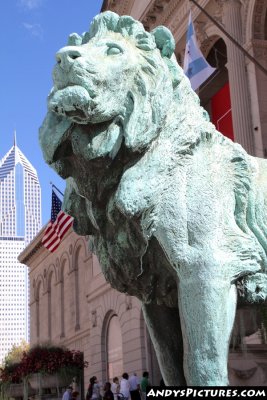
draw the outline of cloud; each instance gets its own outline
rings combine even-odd
[[[40,24],[34,23],[32,24],[24,22],[23,25],[25,29],[29,31],[32,35],[39,38],[43,38],[43,34],[44,32],[42,26]]]
[[[29,10],[35,9],[41,6],[43,1],[44,0],[20,0],[20,5]]]

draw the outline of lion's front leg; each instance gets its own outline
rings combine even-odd
[[[230,337],[234,321],[237,297],[236,292],[236,287],[225,280],[208,279],[202,280],[194,276],[192,279],[180,280],[178,293],[181,322],[184,346],[184,371],[186,380],[188,385],[199,386],[221,386],[228,385],[228,377],[227,366],[229,345]]]
[[[159,305],[151,303],[149,304],[143,304],[142,307],[145,320],[154,346],[161,371],[165,384],[169,386],[174,385],[182,386],[186,385],[183,370],[183,350],[182,335],[180,323],[179,312],[177,308],[170,308],[164,305]]]

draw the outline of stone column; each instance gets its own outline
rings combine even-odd
[[[231,100],[233,124],[235,141],[240,144],[250,155],[254,155],[254,141],[251,117],[250,97],[248,87],[248,79],[246,69],[245,57],[242,52],[230,39],[226,38],[227,52],[227,66],[229,75],[229,79]],[[223,19],[224,27],[231,36],[243,46],[241,11],[241,0],[223,0]]]
[[[252,88],[251,92],[252,102],[252,109],[255,108],[255,123],[254,127],[255,137],[255,149],[257,157],[263,157],[267,158],[267,95],[266,97],[267,89],[267,76],[258,68],[251,62],[248,65],[250,73],[250,81]],[[267,40],[257,39],[253,39],[252,42],[253,55],[263,67],[267,69]]]

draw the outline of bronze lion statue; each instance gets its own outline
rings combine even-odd
[[[106,279],[117,290],[136,296],[141,300],[145,319],[156,351],[163,377],[167,385],[228,385],[227,364],[229,342],[235,316],[238,296],[237,285],[241,285],[243,301],[252,302],[264,301],[266,296],[267,234],[266,224],[267,164],[264,160],[253,158],[239,145],[226,138],[214,128],[174,56],[174,39],[167,28],[159,27],[150,33],[146,32],[141,23],[128,16],[121,17],[111,12],[105,12],[95,17],[88,32],[81,36],[72,33],[68,46],[62,48],[56,55],[57,62],[53,74],[54,86],[48,98],[48,112],[40,131],[40,141],[45,159],[67,183],[64,199],[64,209],[75,218],[74,228],[79,235],[91,235],[93,249],[98,256]]]

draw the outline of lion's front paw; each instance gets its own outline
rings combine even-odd
[[[249,276],[245,277],[243,281],[244,289],[244,295],[246,299],[250,302],[262,302],[266,300],[267,296],[267,277],[265,274],[261,273],[256,273],[256,274]]]

